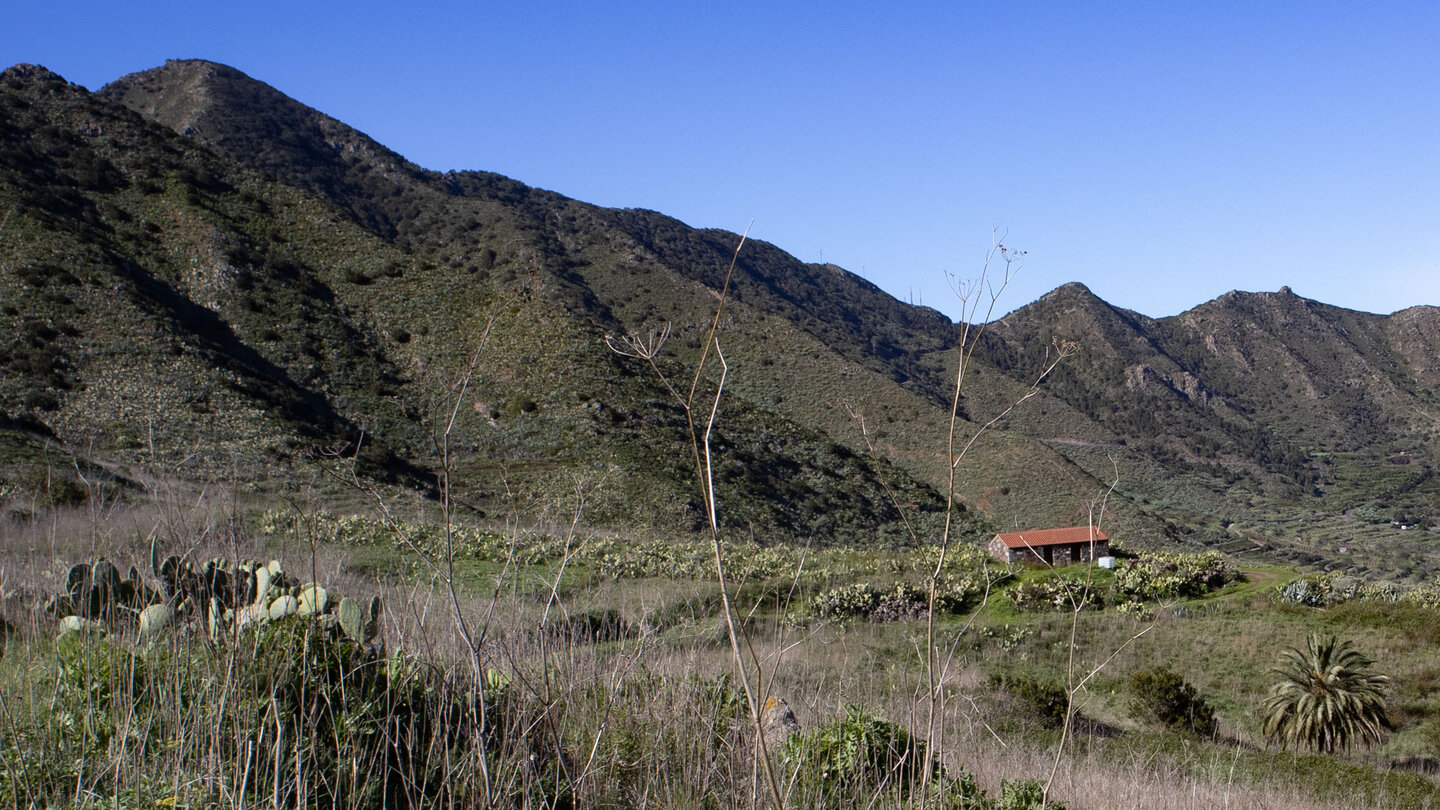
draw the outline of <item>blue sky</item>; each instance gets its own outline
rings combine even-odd
[[[1154,316],[1172,315],[1234,289],[1293,291],[1329,303],[1383,314],[1440,297],[1440,4],[1295,2],[607,3],[603,2],[335,3],[81,2],[11,4],[0,27],[0,63],[37,62],[90,89],[175,57],[222,61],[356,127],[427,168],[491,170],[592,203],[660,210],[694,226],[745,229],[807,261],[839,263],[897,296],[960,315],[945,274],[974,275],[995,227],[1030,255],[1000,307],[1015,308],[1068,281],[1080,281],[1113,304]]]

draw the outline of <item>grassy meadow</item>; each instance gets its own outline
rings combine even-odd
[[[925,544],[881,551],[723,544],[744,666],[766,741],[763,755],[730,643],[707,540],[590,534],[578,528],[573,503],[557,506],[554,519],[521,526],[445,519],[432,503],[379,501],[367,508],[252,502],[232,493],[178,489],[147,504],[42,509],[4,524],[0,576],[6,619],[0,681],[0,807],[419,807],[752,807],[780,802],[789,807],[1254,807],[1424,807],[1440,794],[1432,776],[1440,733],[1437,601],[1426,588],[1383,602],[1330,588],[1314,607],[1279,594],[1301,571],[1277,565],[1237,565],[1218,554],[1124,557],[1115,572],[1080,565],[1057,571],[995,563],[974,546],[950,548],[937,580],[933,633],[940,663],[933,694],[926,665],[928,585],[939,551]],[[64,590],[70,565],[102,556],[154,586],[151,548],[189,560],[278,560],[297,582],[320,582],[334,595],[379,596],[384,607],[373,641],[345,637],[326,616],[290,616],[244,628],[208,628],[199,609],[158,633],[141,631],[135,611],[117,608],[92,631],[64,633],[45,601]],[[1261,734],[1260,712],[1279,653],[1318,631],[1353,640],[1390,678],[1387,707],[1395,730],[1379,745],[1330,756],[1283,749]],[[1135,709],[1134,674],[1161,665],[1181,675],[1215,716],[1204,732],[1163,724]]]

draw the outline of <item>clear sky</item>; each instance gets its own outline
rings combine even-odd
[[[1299,295],[1381,314],[1417,304],[1440,304],[1440,4],[1425,2],[804,2],[228,2],[55,2],[8,3],[0,29],[0,63],[37,62],[90,89],[172,58],[205,58],[230,65],[362,130],[428,169],[485,169],[599,205],[656,209],[698,227],[745,229],[807,261],[841,264],[898,296],[959,316],[945,274],[975,274],[995,226],[1030,256],[1001,305],[1013,309],[1068,281],[1081,281],[1109,302],[1153,316],[1173,315],[1233,289],[1267,292],[1288,284]]]

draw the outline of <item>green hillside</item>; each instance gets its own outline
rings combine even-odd
[[[702,513],[683,411],[647,364],[611,351],[615,340],[669,329],[656,361],[669,380],[689,382],[734,258],[717,338],[730,367],[714,439],[722,516],[744,536],[860,545],[932,535],[943,511],[949,414],[963,328],[934,310],[905,304],[838,266],[805,264],[776,247],[721,231],[695,229],[655,211],[603,209],[491,173],[427,171],[344,124],[226,66],[189,59],[122,78],[94,94],[31,65],[8,69],[0,82],[0,275],[6,343],[0,410],[8,477],[33,495],[39,467],[74,458],[127,482],[158,466],[198,481],[227,476],[282,489],[321,479],[334,493],[355,488],[348,472],[430,496],[446,463],[453,496],[478,516],[541,515],[583,493],[586,519],[606,528],[664,532],[697,528]],[[1003,413],[960,462],[956,494],[977,537],[994,527],[1031,527],[1100,519],[1137,548],[1204,544],[1383,574],[1401,548],[1410,578],[1435,570],[1426,526],[1432,525],[1440,316],[1432,306],[1373,316],[1280,293],[1233,293],[1168,319],[1116,309],[1071,283],[985,327],[959,399],[959,447]],[[1062,342],[1077,349],[1025,396]],[[719,380],[713,363],[702,373],[701,402]]]

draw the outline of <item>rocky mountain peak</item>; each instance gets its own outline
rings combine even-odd
[[[66,82],[63,78],[43,66],[26,63],[20,63],[0,71],[0,80],[6,83],[17,82]]]

